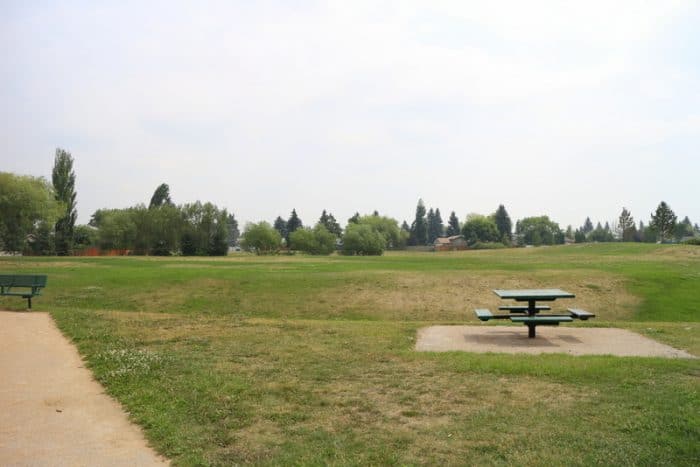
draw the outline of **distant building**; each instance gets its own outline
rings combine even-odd
[[[467,243],[465,239],[462,235],[454,235],[456,236],[444,237],[437,237],[433,245],[435,251],[448,251],[463,250],[467,249]]]

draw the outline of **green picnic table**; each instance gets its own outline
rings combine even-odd
[[[511,299],[517,302],[527,302],[527,305],[508,305],[500,306],[499,310],[507,310],[509,314],[493,315],[489,309],[476,309],[475,313],[480,320],[485,321],[492,319],[509,319],[515,323],[524,323],[528,328],[528,338],[536,338],[536,325],[558,325],[563,322],[571,322],[575,319],[587,320],[595,315],[584,310],[576,308],[568,308],[569,315],[557,314],[540,314],[540,312],[552,309],[547,305],[537,305],[537,302],[552,302],[561,298],[575,298],[574,294],[558,289],[518,289],[514,290],[496,289],[492,291],[502,299]]]

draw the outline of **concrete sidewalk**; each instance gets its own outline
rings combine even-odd
[[[149,447],[140,429],[131,423],[120,405],[104,393],[104,389],[94,379],[83,363],[75,347],[63,336],[47,313],[0,311],[0,465],[65,466],[139,466],[168,465],[168,461],[160,457]]]

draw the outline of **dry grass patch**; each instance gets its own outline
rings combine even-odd
[[[458,271],[427,273],[398,272],[373,274],[372,279],[338,287],[322,292],[315,302],[338,304],[335,312],[341,315],[345,312],[363,312],[369,317],[389,320],[474,321],[472,309],[483,307],[489,307],[495,310],[500,305],[509,303],[498,298],[491,290],[496,289],[561,288],[575,294],[577,299],[554,301],[553,308],[558,311],[570,307],[581,307],[593,312],[604,321],[630,318],[640,300],[629,292],[626,280],[618,275],[587,270],[564,270],[521,273]]]

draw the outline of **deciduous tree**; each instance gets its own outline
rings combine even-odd
[[[65,214],[65,206],[56,200],[52,186],[45,179],[29,176],[21,176],[10,173],[0,172],[0,251],[20,252],[25,248],[28,235],[34,233],[36,227],[43,223],[49,225],[52,232],[55,221],[60,216]]]

